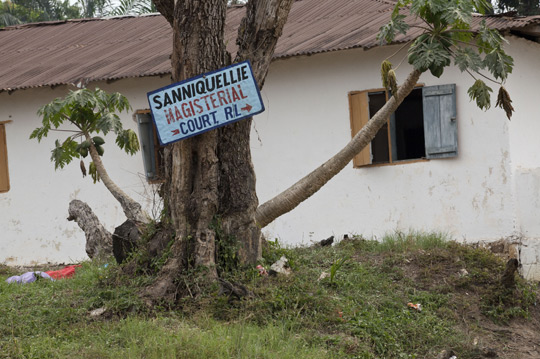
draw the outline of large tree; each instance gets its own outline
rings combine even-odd
[[[250,153],[250,132],[252,119],[250,118],[168,146],[165,150],[165,183],[162,190],[166,207],[176,234],[170,257],[162,269],[157,280],[147,293],[153,298],[162,298],[175,292],[175,281],[181,271],[197,266],[203,266],[209,269],[210,277],[216,277],[216,256],[219,257],[219,244],[232,237],[238,245],[238,257],[241,263],[254,263],[261,254],[261,228],[255,220],[255,212],[259,204],[255,190],[255,176]],[[169,22],[173,30],[172,75],[173,81],[178,81],[229,65],[233,61],[226,48],[224,35],[227,1],[223,0],[178,1],[168,0],[155,0],[156,7]],[[250,59],[256,81],[262,87],[277,43],[294,0],[260,0],[247,2],[246,14],[240,26],[237,41],[238,49],[234,63]]]
[[[176,280],[181,272],[197,266],[206,267],[211,278],[217,276],[216,265],[223,242],[233,238],[238,247],[239,263],[254,263],[261,254],[261,228],[282,214],[291,210],[314,193],[343,168],[363,148],[368,144],[390,115],[411,91],[422,73],[428,70],[439,77],[452,60],[464,71],[480,73],[484,68],[502,83],[512,68],[512,60],[502,50],[502,36],[484,25],[476,32],[471,29],[471,12],[484,11],[490,6],[483,0],[404,0],[397,4],[388,25],[381,29],[381,40],[391,43],[398,32],[405,33],[409,27],[405,21],[405,13],[411,12],[424,21],[424,33],[411,44],[408,58],[413,70],[398,90],[394,73],[388,60],[383,65],[383,76],[386,84],[393,95],[387,103],[352,140],[342,151],[307,176],[275,198],[259,207],[255,189],[255,176],[250,155],[250,137],[251,119],[241,121],[168,146],[165,150],[165,183],[162,190],[166,210],[176,234],[170,256],[153,285],[148,289],[147,294],[154,299],[166,298],[176,292]],[[275,47],[294,0],[249,0],[246,5],[246,13],[240,25],[236,42],[238,50],[233,61],[225,46],[224,35],[227,0],[154,0],[158,10],[169,22],[173,30],[172,79],[178,81],[240,61],[250,60],[259,86],[263,86]],[[489,88],[479,77],[468,92],[481,108],[489,108]],[[507,92],[501,87],[499,102],[511,114],[511,107]]]

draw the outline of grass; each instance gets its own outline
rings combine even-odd
[[[148,309],[136,292],[153,280],[152,276],[126,277],[117,266],[84,263],[74,278],[53,282],[41,281],[26,285],[8,285],[3,279],[14,273],[4,267],[0,270],[0,358],[192,358],[433,358],[444,349],[452,349],[460,359],[478,357],[469,330],[463,331],[466,316],[473,313],[496,323],[538,314],[534,306],[538,294],[530,284],[519,280],[517,290],[506,294],[497,287],[497,278],[505,267],[502,261],[485,250],[471,248],[447,241],[443,235],[416,233],[395,233],[379,242],[360,238],[344,241],[332,247],[284,248],[275,240],[265,248],[262,264],[267,267],[284,254],[290,261],[294,274],[288,277],[261,277],[253,267],[227,273],[226,279],[233,282],[242,282],[255,293],[254,298],[235,300],[220,295],[217,286],[207,288],[198,299],[183,298],[174,309],[166,308]],[[106,315],[92,319],[90,310],[106,307]],[[407,307],[409,302],[422,304],[422,312]],[[323,271],[330,273],[333,267],[333,277],[317,280]],[[468,276],[458,275],[460,268],[467,268]]]

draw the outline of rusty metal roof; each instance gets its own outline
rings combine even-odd
[[[170,55],[172,48],[172,34],[170,26],[164,18],[156,14],[136,17],[119,17],[107,19],[87,19],[27,24],[0,29],[0,57],[2,61],[0,68],[0,92],[27,88],[68,84],[84,84],[95,81],[170,74]],[[376,38],[379,28],[388,21],[395,3],[385,0],[296,0],[273,57],[280,58],[355,48],[370,48],[379,44]],[[486,17],[474,16],[474,23],[478,24],[484,17],[491,27],[501,30],[516,30],[540,23],[540,16],[528,17]],[[243,7],[231,7],[227,14],[226,39],[229,51],[235,52],[236,30],[245,11]],[[419,33],[411,30],[406,36],[401,35],[396,38],[396,42],[408,41]],[[409,23],[416,23],[417,19],[408,19]]]

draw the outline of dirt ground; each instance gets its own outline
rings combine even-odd
[[[463,258],[469,255],[456,248],[456,251],[426,252],[420,251],[412,255],[404,261],[403,271],[406,276],[418,282],[427,289],[443,291],[447,290],[451,294],[455,305],[452,311],[460,325],[460,329],[470,338],[476,358],[540,359],[540,283],[525,283],[516,272],[518,283],[512,294],[512,298],[522,298],[525,294],[531,303],[527,313],[520,313],[513,318],[494,318],[486,314],[485,304],[493,294],[493,288],[497,286],[502,274],[500,268],[491,267],[492,263],[482,258]],[[514,301],[503,306],[509,313],[512,305],[517,305],[523,302]],[[509,258],[501,255],[500,260],[504,263]],[[446,359],[442,354],[441,359]]]

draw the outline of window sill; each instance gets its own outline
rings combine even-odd
[[[429,162],[430,160],[426,158],[421,158],[419,159],[414,159],[406,160],[391,162],[383,163],[369,164],[358,166],[353,167],[355,168],[365,168],[374,167],[389,166],[407,164],[422,162]]]

